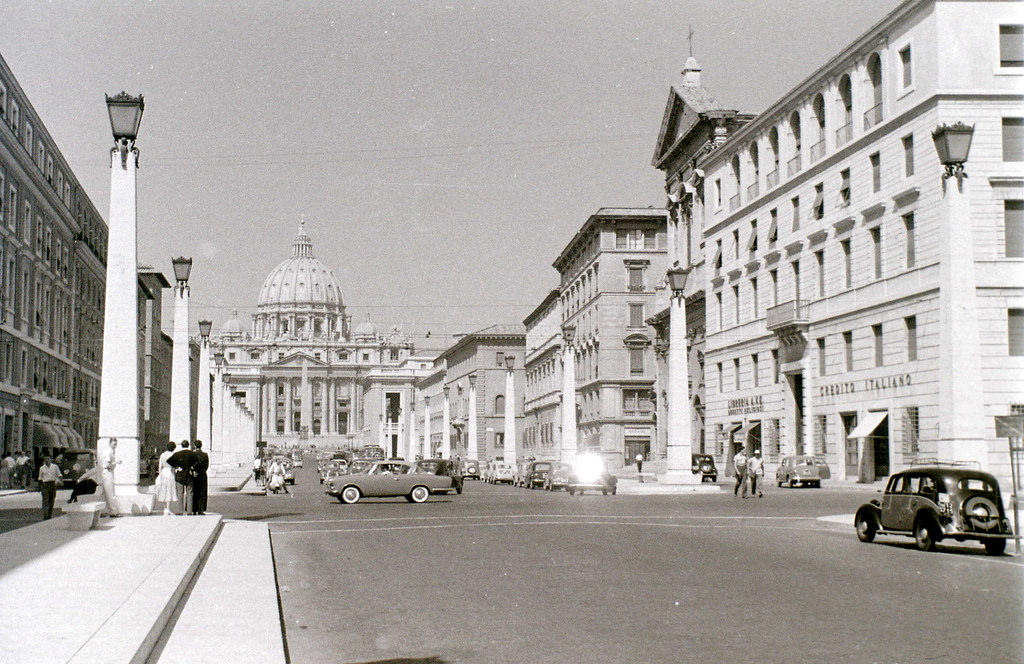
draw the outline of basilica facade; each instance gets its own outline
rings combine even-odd
[[[415,381],[428,372],[429,358],[414,358],[411,340],[396,328],[381,334],[368,319],[354,326],[346,311],[340,286],[333,272],[314,256],[312,241],[301,224],[290,255],[271,271],[260,290],[256,312],[246,330],[235,312],[212,340],[212,354],[223,353],[222,378],[233,396],[257,417],[257,436],[271,445],[315,444],[320,447],[355,448],[370,444],[383,446],[390,455],[397,455],[408,448],[407,431],[402,415],[415,387]]]

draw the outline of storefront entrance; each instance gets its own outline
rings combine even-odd
[[[850,450],[849,445],[853,445],[858,454],[854,467],[854,475],[860,482],[871,482],[887,477],[889,473],[889,436],[887,411],[868,411],[847,436],[847,469],[849,477]]]
[[[627,466],[635,464],[637,454],[641,454],[644,460],[650,460],[650,438],[628,437],[624,441],[625,463]]]
[[[858,477],[858,440],[850,437],[857,424],[857,413],[841,413],[843,427],[845,446],[845,477],[855,479]]]

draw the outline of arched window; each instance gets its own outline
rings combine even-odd
[[[839,96],[839,102],[838,106],[840,122],[839,127],[836,132],[836,140],[837,146],[842,145],[851,140],[852,136],[853,103],[852,100],[852,85],[849,75],[844,75],[840,80],[838,88]]]
[[[740,204],[740,193],[741,189],[740,170],[740,162],[739,155],[733,155],[731,162],[731,173],[734,185],[734,194],[730,199],[730,203],[729,207],[730,211],[737,209]]]
[[[801,122],[799,111],[793,111],[789,119],[790,132],[792,139],[791,145],[793,154],[788,163],[788,174],[790,177],[801,170],[801,151],[802,147]]]
[[[812,105],[812,110],[817,128],[817,132],[815,137],[816,141],[811,147],[811,163],[817,161],[823,157],[825,153],[825,137],[826,125],[824,100],[822,94],[815,95]]]
[[[494,414],[499,415],[503,415],[505,410],[505,399],[504,395],[496,395],[494,402]]]
[[[752,181],[747,190],[748,200],[756,198],[759,194],[760,171],[759,150],[756,140],[749,146],[749,153],[752,169]]]
[[[878,124],[882,118],[883,82],[881,58],[877,53],[873,53],[868,60],[868,75],[872,90],[872,107],[865,113],[864,120],[865,131]]]

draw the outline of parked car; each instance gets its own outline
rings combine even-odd
[[[701,482],[716,482],[718,473],[714,457],[708,454],[691,454],[692,469],[691,467],[692,474],[701,474]]]
[[[369,445],[363,447],[358,454],[359,458],[377,460],[382,460],[386,458],[385,450],[381,447],[376,445]]]
[[[293,466],[299,468],[303,467],[303,457],[301,453],[296,451],[292,453],[291,457],[291,461]]]
[[[550,491],[567,489],[569,476],[572,470],[572,465],[561,462],[553,462],[550,469],[544,479],[544,489]]]
[[[437,473],[438,467],[429,464],[386,461],[375,461],[366,472],[341,476],[331,482],[326,493],[346,504],[354,504],[363,497],[391,497],[404,496],[409,502],[420,503],[425,502],[431,494],[456,492],[455,479],[450,475]]]
[[[481,480],[480,462],[474,459],[469,459],[464,461],[463,462],[463,478],[468,479]]]
[[[539,488],[543,488],[547,474],[550,472],[553,463],[549,461],[532,461],[526,468],[524,480],[524,486],[531,489]]]
[[[514,471],[511,465],[503,462],[493,462],[489,475],[489,480],[491,484],[506,483],[512,484],[514,481]]]
[[[583,494],[586,489],[600,490],[604,496],[610,493],[614,495],[617,489],[617,478],[609,472],[604,458],[596,454],[586,453],[578,455],[568,478],[567,489],[570,495],[577,493]]]
[[[821,487],[821,480],[830,477],[830,470],[825,462],[811,455],[794,455],[783,457],[776,471],[776,481],[779,488],[785,485],[790,487],[803,486]]]
[[[855,529],[861,542],[872,542],[877,534],[913,536],[918,549],[930,552],[941,539],[949,538],[958,541],[975,540],[981,542],[989,555],[1000,555],[1004,552],[1007,540],[1014,537],[1012,526],[1004,511],[998,482],[994,476],[981,470],[951,464],[914,467],[891,475],[880,498],[873,499],[859,508],[855,517]]]

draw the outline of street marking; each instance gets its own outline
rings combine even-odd
[[[511,523],[441,524],[355,528],[292,530],[272,530],[272,534],[352,533],[357,532],[372,532],[435,529],[465,528],[474,526],[497,527],[544,525],[567,525],[562,521],[530,521]],[[722,529],[735,528],[735,525],[674,524],[625,522],[624,523],[604,521],[578,521],[573,525],[632,526],[648,526],[664,528],[691,529]],[[797,528],[786,526],[770,526],[762,529],[775,530],[813,531],[813,529]]]
[[[290,520],[268,521],[269,524],[353,523],[368,523],[394,521],[447,520],[542,518],[585,519],[599,519],[694,520],[760,520],[779,521],[810,520],[820,518],[816,516],[741,516],[719,515],[683,516],[629,515],[596,515],[574,514],[518,514],[516,515],[472,515],[448,516],[387,517],[310,520]]]

